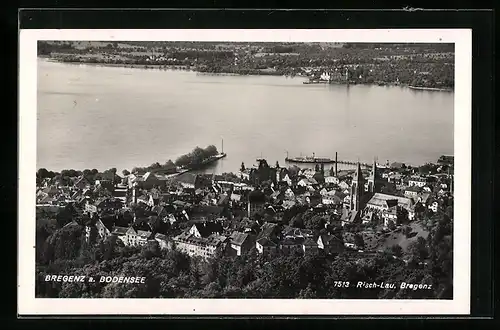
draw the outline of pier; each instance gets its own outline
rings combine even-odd
[[[338,160],[336,152],[335,159],[328,158],[322,157],[316,157],[314,152],[312,157],[308,156],[293,157],[289,157],[287,151],[287,155],[284,161],[291,163],[316,164],[334,164],[355,165],[360,164],[360,166],[369,168],[373,165],[367,163],[348,160]]]
[[[340,164],[351,165],[355,166],[359,163],[355,161],[345,160],[336,160],[338,161],[332,160],[324,161],[320,160],[314,161],[316,160],[299,160],[291,158],[285,158],[285,162],[295,163],[314,164],[318,163],[318,164],[322,163],[331,164]],[[373,164],[363,163],[365,162],[359,162],[360,166],[368,168],[371,168]]]

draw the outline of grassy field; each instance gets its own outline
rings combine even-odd
[[[400,245],[404,251],[406,251],[410,243],[417,241],[418,237],[422,237],[426,239],[429,233],[417,223],[414,222],[409,225],[412,229],[412,233],[408,239],[401,230],[400,232],[394,231],[387,234],[383,234],[379,235],[377,233],[369,231],[365,232],[362,232],[363,239],[365,244],[365,250],[383,250],[396,244]]]

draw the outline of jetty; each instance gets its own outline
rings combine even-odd
[[[372,164],[348,160],[338,160],[336,152],[335,159],[323,157],[316,157],[314,153],[312,157],[310,156],[288,157],[288,151],[285,160],[287,162],[293,163],[316,164],[338,164],[355,165],[359,164],[364,167],[368,167],[368,168],[372,166]]]
[[[214,155],[204,159],[199,163],[195,165],[193,165],[193,164],[181,167],[177,173],[175,174],[179,175],[189,171],[198,170],[202,169],[206,166],[217,161],[226,157],[227,155],[224,151],[223,147],[224,147],[223,141],[222,139],[221,147],[221,151],[216,155]]]

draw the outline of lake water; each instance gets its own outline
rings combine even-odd
[[[247,76],[207,75],[191,72],[65,64],[38,59],[37,168],[43,167],[51,170],[96,168],[102,170],[115,167],[119,170],[173,160],[197,146],[204,147],[213,143],[221,151],[221,139],[228,156],[207,170],[219,173],[238,170],[243,161],[248,166],[254,164],[257,157],[265,157],[271,165],[278,161],[283,165],[287,150],[290,156],[309,155],[332,158],[337,151],[339,159],[371,162],[375,156],[381,163],[399,161],[409,164],[420,164],[436,160],[442,154],[453,154],[454,92],[417,91],[398,87],[319,85],[304,85],[301,78],[290,78],[271,76]]]

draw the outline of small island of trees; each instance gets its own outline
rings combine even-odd
[[[213,145],[209,145],[204,149],[197,146],[193,151],[187,154],[178,157],[175,163],[177,166],[185,168],[195,168],[200,166],[213,159],[213,157],[219,155],[217,148]]]

